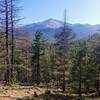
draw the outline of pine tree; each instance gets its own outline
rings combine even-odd
[[[66,26],[66,12],[65,10],[64,21],[64,25],[61,33],[55,35],[56,43],[55,42],[56,52],[57,63],[59,64],[56,64],[60,67],[58,69],[60,72],[60,78],[62,86],[63,93],[65,91],[66,85],[66,78],[67,80],[66,73],[68,72],[66,72],[68,69],[67,65],[68,63],[68,57],[69,45],[73,37],[73,36],[72,32],[70,28]]]
[[[41,70],[40,65],[41,54],[42,56],[44,52],[44,43],[43,45],[44,41],[43,38],[43,33],[39,31],[37,31],[33,40],[32,47],[32,64],[33,68],[32,77],[33,83],[35,81],[36,84],[39,85],[41,80],[40,79],[41,76],[40,75]]]
[[[78,91],[80,98],[82,95],[82,79],[84,70],[83,69],[83,64],[82,66],[83,62],[83,58],[85,57],[85,49],[84,42],[78,41],[77,41],[75,45],[75,47],[72,54],[73,55],[72,59],[73,57],[73,63],[72,61],[73,67],[72,66],[71,71],[72,77],[71,75],[72,79],[72,80],[76,81],[76,82],[78,85]]]

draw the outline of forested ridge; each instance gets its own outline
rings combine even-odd
[[[85,100],[85,98],[89,98],[87,99],[90,100],[95,97],[100,96],[100,32],[96,33],[93,35],[86,38],[80,39],[76,39],[74,34],[70,28],[66,26],[66,10],[64,13],[64,20],[62,30],[61,32],[55,34],[54,39],[56,40],[52,41],[48,40],[44,35],[44,34],[41,30],[37,30],[34,36],[30,37],[27,32],[20,32],[20,35],[17,36],[17,27],[17,23],[20,19],[17,15],[19,10],[17,6],[16,0],[0,0],[0,54],[0,83],[1,88],[5,89],[0,92],[7,90],[3,87],[17,88],[20,87],[20,89],[24,86],[25,88],[33,86],[31,87],[35,89],[40,88],[38,89],[44,89],[42,90],[43,96],[41,96],[42,94],[37,92],[38,91],[32,91],[34,95],[33,97],[37,97],[38,99],[39,95],[43,98],[43,100]],[[30,88],[30,90],[28,92],[32,90]]]

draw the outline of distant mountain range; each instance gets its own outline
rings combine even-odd
[[[58,20],[53,19],[49,19],[42,22],[34,23],[27,25],[23,25],[25,26],[20,27],[20,31],[21,30],[28,33],[30,36],[34,36],[35,32],[38,30],[42,31],[43,33],[44,31],[44,35],[49,39],[53,39],[54,38],[54,34],[61,31],[61,30],[63,26],[63,22]],[[95,33],[100,31],[100,25],[99,24],[95,25],[85,24],[74,24],[66,23],[66,27],[70,27],[72,30],[72,31],[76,36],[76,38],[84,38],[90,35],[96,34]]]

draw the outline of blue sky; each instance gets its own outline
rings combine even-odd
[[[21,14],[22,18],[25,18],[20,22],[23,24],[27,24],[41,21],[52,18],[55,19],[57,19],[62,20],[63,18],[63,14],[65,7],[67,10],[68,22],[73,23],[81,23],[88,24],[86,23],[91,24],[100,24],[100,0],[21,0],[21,1],[20,5],[24,8],[23,9],[20,14]]]

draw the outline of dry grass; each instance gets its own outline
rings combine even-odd
[[[31,85],[31,87],[29,86],[25,87],[27,86],[23,86],[18,88],[4,87],[1,87],[0,90],[0,100],[17,100],[19,97],[19,100],[25,97],[29,97],[32,98],[34,94],[35,90],[36,91],[38,95],[39,95],[45,92],[45,88],[32,87]]]
[[[76,94],[68,93],[64,92],[66,93],[62,93],[61,91],[57,91],[57,89],[55,92],[55,89],[50,89],[51,93],[52,94],[45,94],[45,93],[47,89],[44,87],[40,87],[26,86],[20,86],[16,88],[8,87],[0,87],[0,100],[79,100],[78,97],[78,95]],[[81,100],[100,100],[99,96],[98,98],[89,96],[87,96],[87,97],[83,95],[83,96],[86,98]],[[34,93],[35,91],[38,95],[38,98],[34,98]]]

